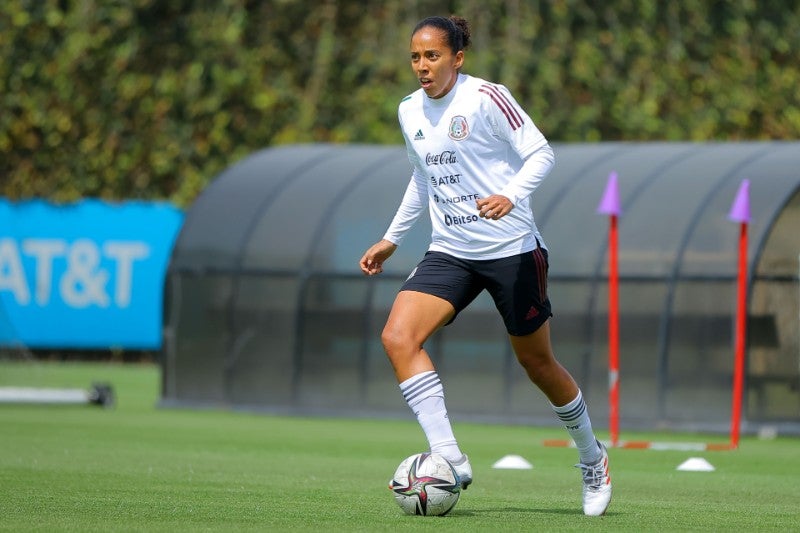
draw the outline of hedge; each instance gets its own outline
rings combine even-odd
[[[251,152],[270,145],[301,142],[402,143],[395,118],[398,101],[417,87],[408,62],[408,42],[414,22],[430,14],[458,13],[472,22],[474,45],[467,53],[465,72],[507,85],[551,141],[670,140],[715,141],[750,139],[797,139],[800,135],[800,2],[793,0],[686,0],[670,2],[651,0],[453,1],[365,0],[357,1],[133,0],[19,0],[0,4],[0,194],[10,198],[44,197],[59,202],[82,197],[164,199],[187,206],[215,175]]]

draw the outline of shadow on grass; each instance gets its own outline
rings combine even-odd
[[[486,508],[475,510],[463,510],[455,509],[447,516],[479,516],[485,513],[521,513],[534,515],[537,514],[546,514],[570,516],[576,515],[579,516],[585,516],[580,508],[574,509],[552,508],[541,508],[498,507],[494,508]],[[612,512],[608,512],[603,516],[612,516],[616,513]]]

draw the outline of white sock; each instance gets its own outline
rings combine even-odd
[[[551,404],[554,411],[562,422],[575,443],[580,455],[580,459],[583,464],[592,464],[598,461],[602,457],[602,453],[597,443],[597,440],[593,432],[591,422],[588,414],[588,410],[583,398],[580,389],[576,398],[567,404],[559,407]]]
[[[415,415],[427,438],[431,451],[441,454],[450,461],[459,461],[463,456],[452,430],[445,405],[443,387],[436,371],[428,371],[416,375],[404,381],[399,385],[405,399]]]

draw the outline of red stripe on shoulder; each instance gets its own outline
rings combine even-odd
[[[496,86],[489,84],[484,84],[479,89],[479,91],[489,95],[495,103],[499,107],[506,117],[513,130],[515,130],[523,125],[523,120],[516,107]]]

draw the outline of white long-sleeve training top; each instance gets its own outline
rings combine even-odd
[[[538,241],[545,246],[534,221],[530,196],[554,165],[554,154],[547,140],[505,87],[460,73],[457,82],[448,94],[439,99],[431,99],[420,89],[400,101],[398,114],[413,172],[402,201],[384,237],[391,242],[399,244],[427,205],[432,223],[432,239],[429,250],[443,252],[464,259],[493,259],[515,255],[536,249]],[[505,195],[515,206],[510,213],[499,220],[479,218],[476,200],[493,194]]]

